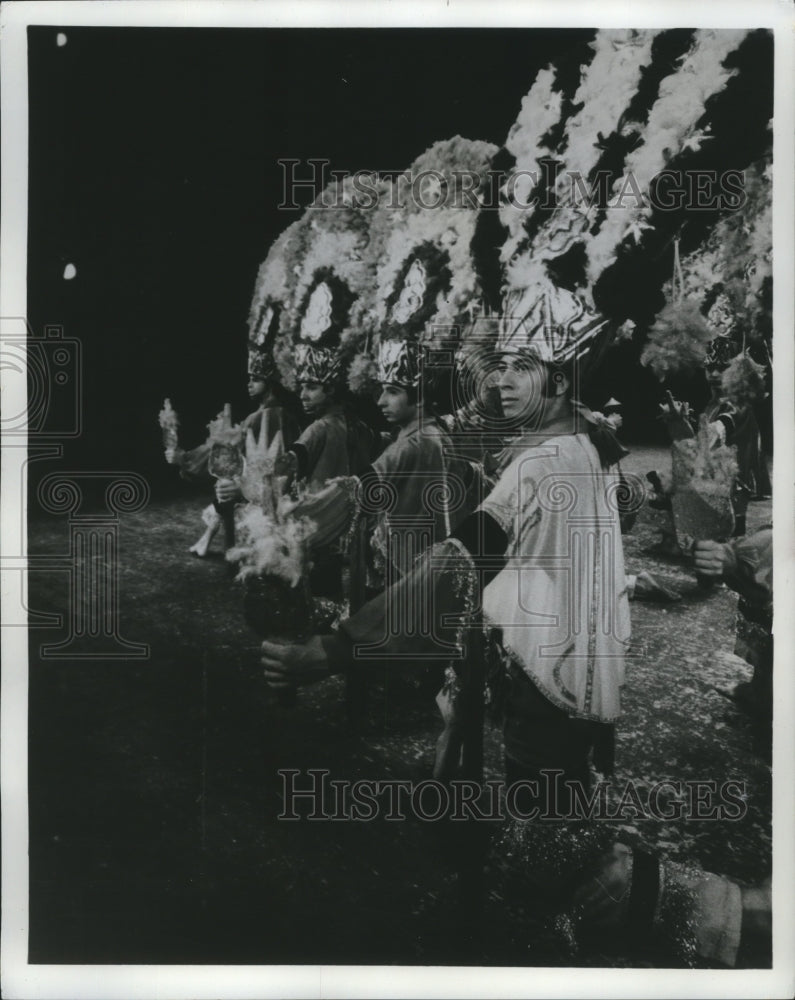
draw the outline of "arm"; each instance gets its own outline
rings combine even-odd
[[[210,478],[207,468],[210,452],[210,444],[206,442],[193,449],[186,451],[178,447],[166,449],[166,461],[170,464],[177,466],[183,479],[189,480]]]
[[[291,433],[290,441],[283,432],[283,440],[285,451],[277,460],[277,467],[280,474],[287,476],[289,487],[294,480],[304,480],[311,474],[322,452],[325,442],[325,434],[319,421],[315,421],[299,435]]]
[[[312,683],[330,674],[343,671],[357,658],[357,647],[377,646],[381,656],[388,652],[390,658],[423,657],[457,643],[459,627],[448,620],[465,612],[467,603],[479,607],[479,592],[505,564],[506,535],[491,515],[481,511],[468,517],[452,538],[435,546],[418,559],[410,573],[366,604],[354,615],[342,623],[336,636],[315,636],[304,646],[285,646],[265,641],[262,646],[266,679],[273,687]],[[468,563],[474,594],[459,585]],[[394,612],[399,612],[400,630],[388,628]],[[433,629],[427,627],[429,601],[434,611]]]
[[[692,424],[690,407],[688,403],[676,401],[670,391],[666,391],[667,403],[661,404],[659,417],[664,421],[672,443],[680,440],[689,439],[695,436]]]
[[[772,529],[763,529],[748,537],[727,543],[704,540],[697,541],[694,549],[696,571],[707,577],[722,578],[731,588],[754,604],[764,604],[772,599]]]
[[[723,401],[714,419],[710,422],[710,426],[716,435],[720,443],[724,445],[730,445],[734,443],[737,429],[737,420],[738,414],[736,408],[728,401]]]

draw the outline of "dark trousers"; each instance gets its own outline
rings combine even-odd
[[[562,709],[552,704],[526,675],[517,673],[512,676],[504,726],[506,782],[508,786],[518,781],[538,783],[536,790],[526,786],[516,796],[517,809],[526,814],[537,808],[541,817],[572,816],[573,804],[571,786],[577,784],[584,793],[590,788],[589,759],[591,752],[603,739],[607,741],[612,734],[612,728],[570,716]]]

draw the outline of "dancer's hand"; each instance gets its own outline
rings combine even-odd
[[[699,540],[695,542],[693,553],[696,572],[703,576],[714,578],[721,577],[732,568],[733,564],[732,554],[729,546],[712,540]]]
[[[285,481],[285,491],[290,488],[297,475],[298,462],[295,453],[288,451],[277,456],[274,461],[274,475],[278,477],[284,477]]]
[[[691,411],[688,403],[675,400],[670,391],[666,391],[667,403],[660,405],[660,417],[666,424],[667,429],[672,442],[695,437],[690,421]]]
[[[314,635],[304,644],[287,644],[266,640],[262,642],[261,649],[262,655],[261,659],[264,669],[266,681],[271,688],[278,690],[315,683],[327,677],[329,672],[329,661],[320,636]]]
[[[239,485],[232,479],[223,478],[216,481],[215,490],[216,498],[219,503],[229,502],[233,502],[242,498],[242,494]]]

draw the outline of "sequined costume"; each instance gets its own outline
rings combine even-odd
[[[374,434],[360,421],[351,418],[340,404],[333,404],[328,411],[308,425],[292,447],[298,459],[298,478],[305,480],[311,492],[322,489],[331,478],[360,474],[371,462],[374,445]]]
[[[452,444],[448,435],[434,419],[417,417],[412,423],[400,429],[398,435],[371,465],[371,476],[386,488],[386,509],[376,515],[371,544],[378,565],[385,568],[390,565],[400,574],[407,572],[416,557],[430,545],[447,537],[452,529],[446,494]],[[375,483],[364,481],[365,489]]]
[[[587,434],[565,434],[522,448],[478,511],[463,522],[451,539],[463,552],[462,573],[473,578],[477,592],[469,598],[473,609],[482,603],[483,618],[498,653],[500,676],[491,682],[502,689],[506,765],[510,773],[527,777],[545,768],[560,769],[567,779],[587,782],[587,760],[590,749],[605,746],[607,731],[619,716],[629,622],[618,508],[613,499],[619,483],[616,474],[604,470],[599,454]],[[430,549],[401,582],[370,602],[340,626],[336,656],[340,666],[354,660],[353,647],[378,647],[395,657],[436,653],[444,625],[434,620],[424,632],[413,616],[429,616],[430,610],[449,609],[449,580],[433,566],[449,552],[450,541]],[[405,631],[392,635],[388,625],[399,607]],[[411,588],[426,595],[421,600],[410,600]],[[459,695],[451,690],[452,703]]]

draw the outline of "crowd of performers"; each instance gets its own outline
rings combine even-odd
[[[297,497],[292,512],[312,521],[310,587],[314,596],[345,602],[345,613],[332,629],[293,642],[266,636],[261,653],[267,684],[276,691],[291,690],[343,672],[347,678],[348,706],[353,724],[364,710],[369,670],[418,672],[442,688],[435,694],[445,725],[437,747],[435,778],[481,777],[483,715],[486,710],[503,725],[505,784],[523,781],[523,811],[573,817],[578,789],[588,791],[594,770],[610,774],[630,633],[630,599],[676,600],[651,574],[625,575],[622,532],[638,505],[638,489],[621,472],[620,403],[610,399],[599,414],[578,403],[582,374],[604,321],[580,303],[561,311],[565,296],[556,289],[556,322],[491,320],[497,334],[486,359],[475,351],[460,360],[458,372],[477,387],[469,403],[442,413],[432,392],[433,370],[419,344],[391,341],[379,345],[377,404],[392,433],[374,430],[347,406],[338,354],[303,344],[295,361],[303,415],[279,383],[267,356],[252,360],[248,393],[259,406],[243,423],[248,442],[271,450],[283,490]],[[612,838],[589,863],[572,892],[580,922],[631,928],[633,942],[665,938],[702,962],[731,966],[755,961],[770,935],[770,881],[748,888],[722,876],[653,857]],[[741,693],[754,717],[755,752],[769,758],[772,709],[772,546],[770,529],[744,535],[747,500],[769,494],[770,485],[752,414],[738,414],[714,395],[702,424],[719,445],[736,447],[735,538],[672,537],[702,581],[724,581],[742,595],[738,647],[754,668],[753,679]],[[235,544],[235,514],[245,503],[238,476],[217,474],[207,531],[191,551],[202,557],[220,526],[227,548]],[[527,837],[555,837],[574,860],[587,837],[585,821],[528,824]],[[686,406],[671,399],[662,411],[674,442],[694,436],[698,429]],[[209,443],[188,453],[172,448],[166,456],[188,476],[202,476],[208,467]],[[728,346],[721,339],[711,346],[706,370],[718,372]],[[474,837],[471,864],[480,866],[486,846]],[[666,507],[666,488],[654,473],[655,502]],[[544,772],[561,774],[552,786]]]

